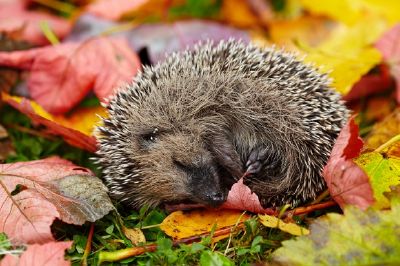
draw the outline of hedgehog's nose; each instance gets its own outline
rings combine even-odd
[[[213,207],[217,207],[225,202],[226,198],[225,199],[224,193],[220,192],[213,192],[215,193],[208,194],[206,195],[208,203]]]

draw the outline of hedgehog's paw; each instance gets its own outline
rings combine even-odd
[[[268,156],[267,151],[265,148],[259,147],[254,149],[253,149],[250,154],[246,163],[246,170],[244,176],[254,175],[260,173],[261,169],[263,168],[263,164]]]

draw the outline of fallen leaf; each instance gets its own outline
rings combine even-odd
[[[64,266],[68,266],[72,262],[65,260],[64,255],[66,249],[70,248],[73,242],[71,241],[67,241],[65,242],[51,242],[41,245],[38,244],[28,245],[27,249],[19,257],[15,255],[6,255],[0,262],[0,266],[41,266],[45,265]]]
[[[245,43],[249,42],[250,38],[248,33],[242,30],[237,29],[218,23],[199,20],[192,20],[188,21],[182,21],[169,24],[148,24],[142,25],[128,32],[128,38],[129,42],[137,51],[146,48],[151,62],[154,64],[165,59],[168,54],[186,49],[187,48],[192,48],[200,41],[212,40],[216,43],[222,40],[226,40],[230,38],[240,39]]]
[[[396,82],[397,86],[396,91],[397,89],[397,102],[400,103],[400,43],[400,24],[397,25],[385,33],[377,42],[375,46],[382,54],[384,59],[389,66],[390,67],[390,71]]]
[[[328,213],[327,215],[317,219],[310,226],[310,235],[306,236],[301,236],[294,239],[282,242],[282,247],[276,250],[272,255],[273,260],[277,261],[283,265],[311,266],[312,265],[398,265],[400,261],[400,235],[397,230],[400,228],[400,201],[392,201],[391,211],[381,211],[370,209],[364,211],[352,206],[347,206],[344,210],[344,215],[333,213]]]
[[[146,239],[145,236],[142,231],[138,228],[127,228],[126,226],[122,226],[122,231],[127,238],[131,241],[133,245],[137,245],[140,243],[146,243]]]
[[[222,1],[221,14],[223,20],[227,23],[240,28],[243,27],[254,27],[259,25],[261,21],[258,18],[253,12],[250,7],[247,3],[247,1],[239,0],[230,0],[226,1]]]
[[[99,0],[94,2],[87,6],[86,11],[95,15],[111,20],[117,20],[121,18],[125,14],[139,8],[143,5],[150,1],[148,0],[119,0],[117,3],[113,0]]]
[[[324,177],[331,195],[335,201],[339,204],[342,209],[347,205],[354,205],[364,210],[374,203],[373,192],[367,175],[359,166],[352,161],[352,159],[358,156],[364,143],[358,135],[358,127],[354,121],[354,117],[352,117],[344,127],[340,133],[332,150],[331,155],[327,163],[323,169],[323,177]]]
[[[351,101],[358,100],[369,95],[381,92],[390,88],[394,84],[390,76],[389,70],[387,66],[382,64],[379,69],[382,70],[377,74],[370,74],[362,77],[359,81],[354,84],[348,94],[344,95],[343,100],[347,101]],[[371,108],[366,108],[369,109]]]
[[[232,186],[230,190],[226,201],[222,206],[222,208],[226,209],[245,210],[249,211],[253,213],[262,213],[271,214],[275,211],[271,209],[265,209],[262,207],[258,197],[255,193],[253,193],[249,187],[243,184],[243,178],[236,183]]]
[[[286,20],[275,20],[270,23],[269,28],[269,33],[271,41],[274,43],[289,49],[299,50],[298,45],[306,43],[308,46],[315,47],[321,43],[328,38],[332,31],[337,25],[337,23],[331,20],[325,18],[308,16],[302,16],[296,19]]]
[[[370,180],[376,202],[373,207],[380,208],[385,208],[389,206],[389,201],[382,193],[390,191],[390,186],[400,185],[400,140],[391,144],[388,140],[389,146],[386,148],[379,148],[374,151],[365,153],[358,157],[355,161],[368,175]]]
[[[47,22],[54,33],[60,40],[69,33],[72,27],[71,21],[52,15],[43,12],[28,10],[26,6],[27,1],[17,0],[12,1],[0,1],[0,32],[9,32],[20,31],[22,39],[38,45],[42,45],[50,43],[44,35],[39,24],[42,22]]]
[[[397,108],[381,122],[374,124],[373,128],[371,132],[368,136],[366,140],[366,145],[368,148],[375,149],[382,145],[388,141],[393,137],[400,134],[400,108]]]
[[[92,136],[86,135],[90,132],[84,132],[89,129],[87,128],[83,130],[81,127],[74,127],[78,125],[71,125],[70,121],[59,116],[54,116],[46,112],[41,106],[34,102],[24,98],[14,96],[10,96],[4,93],[1,93],[3,100],[26,115],[35,122],[43,125],[47,127],[49,133],[62,136],[65,141],[71,145],[94,153],[97,149],[96,139]],[[83,123],[87,126],[84,121],[88,119],[85,115],[80,123]],[[94,113],[90,112],[90,117],[93,117]],[[76,114],[72,117],[79,119]],[[89,127],[95,126],[93,124]],[[92,121],[94,123],[98,123]]]
[[[356,24],[351,26],[341,25],[337,26],[326,40],[316,47],[306,49],[307,54],[305,61],[316,65],[321,72],[327,73],[333,80],[333,87],[342,94],[346,95],[357,81],[365,74],[376,65],[381,62],[381,56],[378,50],[371,46],[379,37],[383,33],[387,26],[383,21],[365,18]]]
[[[28,87],[32,98],[37,102],[46,110],[54,114],[60,114],[68,111],[82,100],[92,88],[99,99],[104,101],[113,94],[114,90],[124,83],[130,81],[140,68],[140,62],[137,56],[129,47],[125,39],[98,37],[86,41],[82,43],[68,43],[41,48],[32,49],[24,51],[17,51],[6,53],[0,51],[0,64],[6,66],[14,67],[31,71],[28,81]]]
[[[346,0],[324,1],[320,1],[317,6],[313,0],[300,0],[301,3],[305,9],[313,14],[320,15],[324,15],[332,18],[335,20],[350,24],[355,24],[366,16],[371,14],[385,18],[388,22],[393,23],[400,21],[400,2],[396,0],[378,1],[380,0]]]
[[[303,235],[307,235],[309,234],[309,230],[294,223],[286,223],[280,219],[274,216],[266,215],[258,215],[259,218],[261,223],[265,226],[271,228],[277,228],[281,230],[290,234],[298,236]]]
[[[8,133],[4,127],[0,124],[0,139],[3,139],[8,137]]]
[[[49,227],[57,217],[65,222],[80,225],[87,221],[94,221],[102,217],[111,210],[113,206],[107,195],[105,186],[88,169],[77,166],[66,160],[56,157],[41,160],[0,165],[0,200],[2,204],[0,210],[0,230],[6,233],[14,244],[44,243],[54,240]]]
[[[196,210],[183,212],[179,211],[174,212],[167,216],[161,224],[160,227],[166,234],[174,239],[180,239],[198,235],[210,232],[214,225],[216,224],[216,229],[225,228],[223,227],[233,226],[250,218],[250,216],[241,212],[232,210],[224,210],[198,209]]]

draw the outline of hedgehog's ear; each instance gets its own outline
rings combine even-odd
[[[232,177],[237,181],[243,174],[243,168],[242,163],[240,157],[235,148],[232,141],[229,137],[223,135],[219,136],[214,135],[209,139],[208,143],[210,151],[212,152],[218,162],[218,164],[222,166],[225,170],[229,172]]]

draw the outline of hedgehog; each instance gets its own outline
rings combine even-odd
[[[164,61],[153,66],[147,66],[135,77],[131,83],[120,88],[107,107],[109,115],[98,129],[99,144],[97,162],[101,167],[111,197],[134,208],[144,206],[164,206],[168,204],[193,203],[217,207],[226,201],[230,187],[242,177],[245,184],[258,196],[263,207],[277,207],[287,204],[294,206],[313,199],[327,187],[321,172],[330,154],[333,144],[348,117],[348,111],[338,94],[331,89],[329,77],[290,53],[273,47],[263,48],[233,40],[216,43],[203,43],[185,51],[171,54]]]

